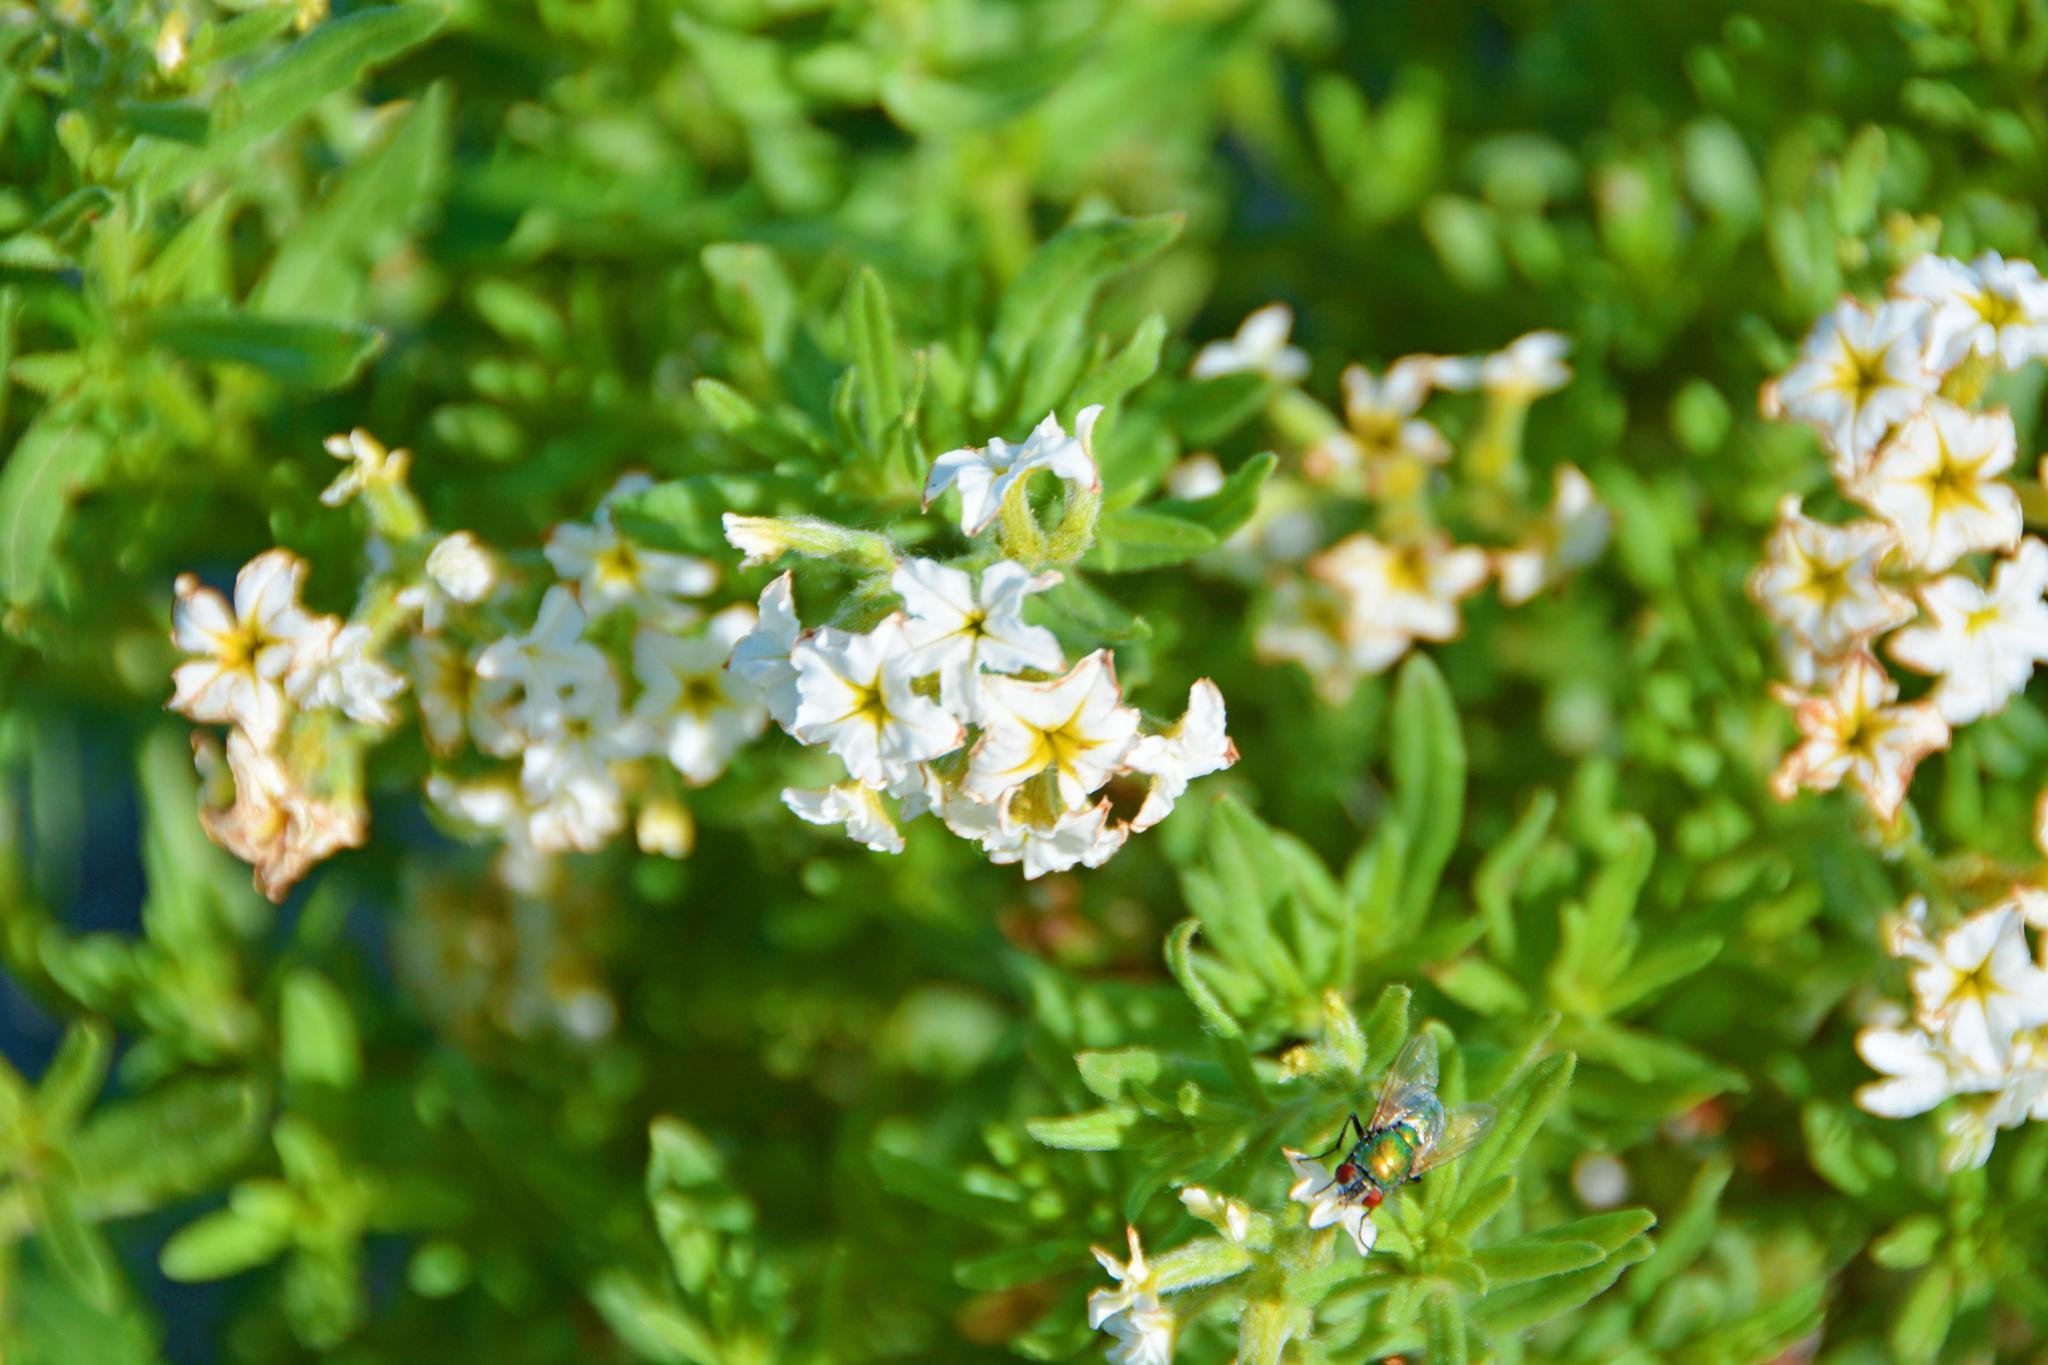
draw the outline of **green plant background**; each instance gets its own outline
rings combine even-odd
[[[1499,1096],[1514,1122],[1422,1196],[1409,1251],[1246,1292],[1245,1320],[1312,1307],[1315,1328],[1267,1358],[1654,1361],[2036,1359],[2048,1324],[2046,1134],[2010,1133],[1984,1171],[1941,1177],[1936,1126],[1856,1112],[1855,1024],[1901,985],[1877,923],[1914,886],[2024,875],[2048,724],[2032,699],[1973,729],[1915,785],[1923,846],[1882,863],[1839,798],[1773,804],[1762,787],[1788,729],[1767,691],[1771,642],[1740,590],[1780,495],[1825,484],[1811,436],[1757,420],[1752,396],[1820,310],[1920,251],[2039,253],[2048,7],[2037,0],[1647,4],[1155,0],[501,0],[336,8],[302,32],[292,4],[55,0],[0,14],[0,626],[0,932],[10,1073],[0,1084],[0,1276],[10,1361],[866,1361],[1093,1355],[1082,1302],[1129,1219],[1160,1249],[1199,1233],[1170,1188],[1188,1180],[1277,1209],[1288,1177],[1276,1149],[1327,1134],[1422,1018],[1447,1026],[1446,1092]],[[425,817],[416,740],[377,755],[373,836],[274,912],[197,829],[185,723],[167,715],[170,583],[283,543],[310,559],[315,603],[345,609],[364,562],[361,521],[319,506],[323,436],[359,424],[415,451],[414,484],[437,523],[528,548],[633,468],[667,481],[629,526],[719,553],[718,511],[803,512],[925,536],[914,494],[930,455],[1114,393],[1105,482],[1135,499],[1194,449],[1236,468],[1274,445],[1260,384],[1183,380],[1192,349],[1273,298],[1292,304],[1323,395],[1347,361],[1491,349],[1536,326],[1570,335],[1577,381],[1531,415],[1529,461],[1584,467],[1618,519],[1610,554],[1563,591],[1513,612],[1479,598],[1464,637],[1328,708],[1297,669],[1253,663],[1245,586],[1201,562],[1082,577],[1125,680],[1156,711],[1204,674],[1222,685],[1243,761],[1102,870],[1029,884],[924,828],[891,860],[798,825],[775,797],[806,761],[774,738],[693,801],[699,846],[679,865],[618,850],[576,862],[547,929],[618,1004],[618,1028],[596,1043],[465,1013],[404,964],[435,916],[507,916],[486,862]],[[1628,1208],[1589,1213],[1569,1177],[1591,1151],[1626,1163]],[[1239,1332],[1224,1299],[1180,1343],[1185,1361],[1231,1360]],[[174,8],[190,22],[183,65],[165,73],[155,51]],[[1318,1051],[1312,1076],[1282,1085],[1267,1061],[1298,1042]],[[2032,442],[2039,384],[2020,375],[2003,395]],[[1189,559],[1191,545],[1125,549],[1123,564]]]

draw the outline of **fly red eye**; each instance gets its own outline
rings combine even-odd
[[[1335,1178],[1339,1184],[1348,1186],[1356,1180],[1358,1175],[1358,1169],[1354,1164],[1347,1161],[1341,1164],[1335,1171]]]
[[[1367,1189],[1361,1199],[1367,1209],[1375,1209],[1380,1205],[1384,1197],[1383,1192],[1376,1186]]]

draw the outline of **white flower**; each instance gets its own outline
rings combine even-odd
[[[1065,658],[1050,629],[1025,624],[1020,614],[1026,595],[1049,589],[1061,580],[1057,573],[1034,575],[1014,561],[998,561],[982,571],[978,592],[968,573],[922,559],[909,559],[897,568],[891,584],[904,600],[912,675],[937,672],[944,706],[970,724],[980,717],[980,671],[1006,673],[1026,669],[1059,671]]]
[[[1127,1225],[1128,1261],[1120,1262],[1110,1253],[1091,1247],[1091,1253],[1117,1286],[1114,1290],[1096,1290],[1090,1294],[1088,1302],[1089,1326],[1099,1331],[1110,1318],[1130,1312],[1144,1301],[1157,1301],[1158,1288],[1135,1226]]]
[[[1912,669],[1941,677],[1932,699],[1950,725],[1958,725],[1998,712],[2026,687],[2036,664],[2048,658],[2048,545],[2028,537],[2013,558],[1998,562],[1989,590],[1962,576],[1952,574],[1921,587],[1919,595],[1928,619],[1896,634],[1889,642],[1892,656]]]
[[[2015,461],[2016,437],[2011,415],[2003,409],[1981,414],[1935,399],[1926,410],[1912,417],[1878,453],[1868,472],[1847,491],[1898,530],[1903,556],[1912,566],[1937,573],[1972,551],[2012,549],[2022,534],[2022,512],[2017,492],[1998,478]]]
[[[1362,1201],[1346,1198],[1334,1176],[1315,1159],[1291,1149],[1283,1149],[1283,1154],[1297,1178],[1289,1193],[1289,1199],[1309,1207],[1308,1224],[1313,1230],[1341,1224],[1351,1236],[1361,1255],[1369,1255],[1376,1243],[1377,1227]]]
[[[752,685],[725,667],[735,644],[756,626],[754,609],[741,605],[714,614],[701,635],[686,638],[654,625],[641,625],[633,641],[634,673],[642,689],[633,709],[634,718],[687,781],[700,787],[718,778],[738,750],[765,730],[767,713]]]
[[[668,616],[678,612],[677,598],[699,598],[717,585],[718,569],[710,562],[690,556],[647,549],[623,536],[602,512],[591,524],[569,523],[555,527],[544,546],[548,560],[562,578],[577,580],[582,607],[593,618],[624,607]]]
[[[793,725],[799,701],[798,676],[790,654],[804,630],[793,608],[793,575],[787,571],[771,582],[759,597],[755,627],[734,644],[726,667],[761,695],[771,717],[786,729]]]
[[[1553,501],[1532,535],[1519,546],[1495,553],[1494,561],[1502,599],[1513,606],[1528,601],[1575,570],[1595,561],[1607,547],[1613,521],[1607,508],[1598,500],[1590,480],[1574,466],[1562,465],[1555,471]]]
[[[1835,476],[1846,481],[1861,473],[1867,456],[1882,442],[1888,430],[1920,412],[1940,382],[1923,362],[1929,312],[1924,304],[1910,301],[1887,301],[1874,311],[1846,298],[1829,314],[1818,321],[1806,340],[1799,363],[1764,393],[1766,410],[1781,406],[1786,414],[1819,430],[1832,450]]]
[[[1451,445],[1434,425],[1417,415],[1430,393],[1441,362],[1437,357],[1409,356],[1395,362],[1381,380],[1360,364],[1347,367],[1341,376],[1347,430],[1330,433],[1312,445],[1303,458],[1306,473],[1320,481],[1339,474],[1363,474],[1371,486],[1389,465],[1403,459],[1430,464],[1442,464],[1450,455]]]
[[[1112,1365],[1172,1365],[1177,1320],[1171,1310],[1158,1300],[1151,1300],[1109,1319],[1102,1328],[1119,1340],[1105,1353]]]
[[[927,507],[949,487],[958,487],[961,503],[961,527],[966,534],[976,534],[995,518],[1011,487],[1037,470],[1045,470],[1082,489],[1100,488],[1100,477],[1092,450],[1092,435],[1103,405],[1085,407],[1075,417],[1075,436],[1067,436],[1055,413],[1049,413],[1020,446],[995,437],[985,448],[962,448],[942,454],[934,461],[922,496]]]
[[[1232,1242],[1242,1246],[1251,1230],[1252,1210],[1240,1199],[1217,1195],[1200,1186],[1189,1185],[1181,1188],[1179,1197],[1191,1215],[1216,1227]]]
[[[1456,636],[1461,627],[1458,602],[1482,585],[1490,568],[1486,552],[1474,546],[1454,546],[1441,534],[1409,544],[1390,545],[1358,532],[1342,540],[1310,562],[1309,572],[1347,594],[1346,644],[1365,672],[1384,667],[1402,654],[1412,638],[1443,642]]]
[[[783,789],[781,797],[785,805],[802,820],[820,826],[843,825],[849,838],[875,852],[900,854],[904,846],[903,839],[875,790],[857,782],[846,782],[820,790]]]
[[[1855,1047],[1865,1062],[1884,1077],[1860,1086],[1855,1094],[1858,1106],[1879,1117],[1901,1118],[1928,1112],[1957,1092],[1956,1064],[1940,1041],[1920,1028],[1872,1025],[1859,1032]]]
[[[1117,771],[1135,740],[1139,714],[1124,704],[1109,650],[1100,650],[1079,661],[1063,676],[1042,682],[992,676],[984,681],[983,735],[972,751],[962,789],[972,799],[991,802],[1042,772],[1052,771],[1062,806],[1076,810]]]
[[[1876,817],[1888,824],[1904,800],[1914,767],[1923,756],[1948,746],[1949,730],[1939,711],[1927,701],[1894,706],[1898,688],[1869,654],[1856,654],[1845,663],[1828,693],[1810,697],[1788,696],[1802,739],[1772,776],[1772,790],[1779,800],[1788,800],[1802,787],[1817,791],[1833,790],[1846,777],[1862,791]]]
[[[529,733],[549,729],[566,713],[589,713],[593,693],[608,686],[615,688],[609,662],[602,651],[582,638],[587,619],[574,591],[559,583],[546,591],[532,627],[524,635],[504,637],[487,646],[477,658],[476,673],[487,682],[512,684],[521,694],[513,709],[517,724]]]
[[[516,780],[508,776],[493,776],[460,783],[441,773],[433,773],[426,783],[427,798],[457,821],[496,835],[503,842],[495,869],[507,887],[520,894],[539,897],[548,894],[556,878],[557,863],[549,853],[536,846],[532,835],[533,811]]]
[[[2027,944],[2023,914],[2017,900],[2008,900],[1975,912],[1936,941],[1910,928],[1900,935],[1900,953],[1918,963],[1911,973],[1919,1023],[1937,1036],[1963,1066],[1981,1075],[2002,1076],[2013,1061],[2016,1036],[2048,1022],[2048,972],[2038,966]]]
[[[374,483],[399,483],[406,477],[411,457],[405,449],[388,450],[366,430],[357,427],[345,435],[330,436],[323,444],[327,453],[345,462],[345,468],[321,494],[320,502],[331,507],[342,506]]]
[[[1133,832],[1142,832],[1168,816],[1192,779],[1231,767],[1239,756],[1226,731],[1225,701],[1218,687],[1206,677],[1193,684],[1185,713],[1168,732],[1140,737],[1124,759],[1128,769],[1153,778],[1143,803],[1130,825]]]
[[[1877,573],[1886,556],[1898,546],[1896,534],[1882,523],[1866,521],[1838,527],[1803,516],[1797,497],[1787,497],[1780,507],[1779,522],[1767,545],[1766,558],[1749,579],[1750,594],[1769,618],[1798,636],[1821,659],[1832,659],[1912,617],[1911,602],[1881,582]]]
[[[169,706],[197,722],[234,724],[245,730],[258,747],[268,749],[284,724],[285,698],[279,681],[309,649],[323,643],[322,624],[303,609],[298,600],[307,565],[285,550],[270,550],[250,561],[236,576],[233,605],[188,573],[176,579],[172,639],[177,648],[201,656],[178,666],[173,675],[175,690]]]
[[[1944,372],[1972,355],[1995,360],[2006,370],[2015,370],[2048,352],[2048,284],[2030,261],[2005,259],[1988,251],[1968,265],[1949,258],[1925,254],[1905,270],[1894,287],[1899,294],[1924,301],[1931,309],[1927,346],[1930,365]]]
[[[965,732],[960,722],[933,701],[915,692],[907,664],[908,642],[901,614],[892,616],[864,635],[824,627],[798,643],[790,656],[798,675],[799,701],[791,731],[802,743],[823,745],[840,757],[855,780],[880,788],[909,765],[940,756],[959,747]]]
[[[245,731],[231,731],[226,744],[226,765],[233,778],[233,802],[224,809],[203,805],[198,816],[208,837],[235,856],[252,865],[256,888],[273,902],[282,902],[294,884],[321,860],[344,848],[361,846],[367,836],[367,819],[359,803],[338,803],[322,799],[304,790],[278,758],[259,747]],[[195,735],[195,756],[218,752],[202,747],[211,741]]]
[[[1297,383],[1309,373],[1308,355],[1288,344],[1293,320],[1291,309],[1283,303],[1273,303],[1256,310],[1245,318],[1232,339],[1207,343],[1197,354],[1189,372],[1197,381],[1237,373],[1261,373],[1279,384]]]
[[[1387,666],[1383,660],[1368,668],[1355,661],[1346,644],[1347,611],[1343,593],[1322,583],[1306,583],[1290,574],[1275,583],[1264,613],[1255,628],[1253,642],[1256,655],[1262,662],[1295,661],[1307,671],[1321,696],[1332,705],[1343,705],[1362,675]],[[1408,647],[1404,638],[1393,658]]]
[[[1100,867],[1118,852],[1129,837],[1129,827],[1112,821],[1110,804],[1107,799],[1088,809],[1063,811],[1048,823],[1021,819],[1015,814],[1016,800],[1014,792],[1004,798],[999,808],[998,830],[981,842],[992,865],[1020,864],[1026,881],[1051,873],[1068,871],[1076,866]]]
[[[371,638],[366,624],[341,625],[330,618],[324,618],[321,642],[304,651],[297,666],[287,675],[285,686],[288,698],[304,709],[333,708],[360,724],[385,728],[396,723],[397,717],[389,702],[407,688],[405,676],[364,651]]]
[[[1524,334],[1499,351],[1479,359],[1437,360],[1432,370],[1437,383],[1443,388],[1458,389],[1477,387],[1494,396],[1525,403],[1566,386],[1573,374],[1565,359],[1571,342],[1560,333],[1545,330]]]

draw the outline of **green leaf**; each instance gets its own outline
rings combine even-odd
[[[1465,787],[1466,754],[1454,704],[1440,672],[1426,654],[1412,654],[1398,674],[1388,725],[1394,808],[1412,840],[1404,877],[1404,919],[1419,921],[1432,900],[1462,824]]]
[[[708,474],[667,481],[645,490],[616,500],[609,505],[614,523],[625,536],[653,548],[723,556],[731,553],[721,518],[727,511],[758,515],[773,510],[782,499],[796,497],[800,487],[795,481],[760,475]]]
[[[785,354],[797,320],[797,294],[774,251],[757,243],[719,243],[704,247],[700,259],[711,281],[713,300],[720,312],[740,335],[754,342],[771,362],[779,362]]]
[[[1483,1297],[1474,1314],[1491,1333],[1499,1334],[1523,1332],[1581,1306],[1611,1286],[1624,1270],[1651,1253],[1647,1237],[1638,1237],[1622,1245],[1597,1265],[1492,1292]]]
[[[355,1085],[361,1073],[361,1054],[354,1017],[345,995],[316,970],[301,967],[287,975],[280,991],[280,1066],[287,1080],[346,1088]]]
[[[954,1268],[954,1280],[962,1287],[978,1292],[1000,1292],[1070,1273],[1074,1265],[1087,1262],[1088,1252],[1086,1242],[1056,1239],[1030,1243],[958,1262]]]
[[[285,237],[250,299],[250,311],[273,317],[315,316],[360,318],[363,288],[369,269],[401,246],[407,234],[423,228],[448,178],[451,97],[447,85],[437,84],[393,122],[378,145],[349,164],[315,210]]]
[[[1939,1359],[1957,1309],[1954,1268],[1943,1262],[1927,1270],[1914,1282],[1891,1325],[1889,1339],[1900,1365],[1917,1365]]]
[[[1186,443],[1197,447],[1218,444],[1264,412],[1273,390],[1271,380],[1256,371],[1229,374],[1179,387],[1164,406],[1167,417]]]
[[[1463,1162],[1459,1192],[1462,1198],[1493,1177],[1509,1173],[1520,1160],[1530,1141],[1569,1086],[1575,1059],[1569,1054],[1548,1056],[1529,1069],[1508,1093],[1496,1100],[1496,1118],[1493,1130]]]
[[[1010,409],[1029,416],[1056,399],[1062,358],[1077,350],[1082,326],[1099,289],[1111,278],[1146,261],[1173,243],[1185,222],[1179,214],[1136,219],[1114,218],[1072,225],[1055,234],[1035,252],[1004,294],[986,350],[997,383],[1011,400]]]
[[[1465,1316],[1452,1293],[1436,1293],[1425,1299],[1424,1312],[1427,1358],[1432,1365],[1465,1365],[1469,1358]]]
[[[1127,1047],[1109,1050],[1082,1052],[1074,1058],[1082,1083],[1097,1097],[1112,1103],[1122,1100],[1127,1084],[1150,1085],[1158,1081],[1164,1070],[1165,1060],[1155,1049],[1142,1047]]]
[[[1948,1230],[1942,1220],[1931,1214],[1914,1214],[1900,1221],[1870,1245],[1870,1255],[1873,1262],[1889,1269],[1917,1269],[1929,1263]]]
[[[41,1243],[53,1263],[84,1299],[104,1311],[111,1311],[122,1297],[122,1281],[113,1251],[97,1228],[86,1220],[71,1187],[50,1178],[27,1183],[33,1219]]]
[[[1037,1141],[1047,1146],[1068,1150],[1107,1151],[1122,1148],[1131,1132],[1142,1120],[1141,1112],[1128,1106],[1117,1105],[1064,1117],[1028,1120],[1025,1126],[1028,1133]]]
[[[845,307],[848,338],[858,382],[859,403],[868,449],[879,452],[887,429],[903,415],[903,398],[895,324],[886,289],[879,275],[870,268],[863,268],[856,276]]]
[[[1513,894],[1550,826],[1557,808],[1557,797],[1548,789],[1538,789],[1506,837],[1496,842],[1483,857],[1472,881],[1473,897],[1485,924],[1489,947],[1497,959],[1506,960],[1513,955],[1518,937],[1513,907]]]
[[[1133,572],[1180,564],[1216,546],[1216,534],[1201,524],[1149,510],[1127,509],[1104,512],[1096,525],[1094,546],[1083,561],[1087,568],[1110,573]]]
[[[1229,475],[1222,487],[1206,497],[1194,500],[1162,499],[1145,509],[1157,514],[1168,515],[1206,527],[1220,543],[1245,525],[1255,513],[1260,492],[1278,465],[1279,457],[1269,451],[1251,458]]]
[[[1109,405],[1117,402],[1157,374],[1163,345],[1168,329],[1164,315],[1153,313],[1146,317],[1123,348],[1107,360],[1076,389],[1071,406],[1076,410],[1095,404]]]
[[[635,1355],[659,1365],[725,1365],[726,1357],[702,1322],[678,1304],[644,1286],[627,1270],[615,1268],[602,1271],[591,1285],[590,1298],[607,1325]]]
[[[878,1148],[870,1152],[871,1163],[883,1188],[938,1211],[974,1223],[1009,1223],[1017,1217],[1019,1211],[1014,1203],[968,1188],[953,1171]]]
[[[191,361],[212,364],[239,364],[262,370],[284,384],[312,388],[335,388],[350,383],[383,343],[376,329],[353,324],[271,318],[222,310],[174,309],[155,312],[144,321],[143,332],[149,341]]]
[[[101,1109],[77,1133],[69,1147],[80,1193],[97,1217],[122,1216],[152,1210],[170,1199],[202,1190],[242,1163],[262,1136],[266,1119],[260,1090],[250,1081],[230,1077],[194,1076]]]
[[[1644,1303],[1664,1284],[1689,1267],[1706,1248],[1714,1232],[1719,1198],[1732,1175],[1732,1164],[1724,1157],[1716,1157],[1703,1164],[1691,1183],[1680,1207],[1663,1225],[1655,1254],[1630,1277],[1629,1294],[1635,1302]]]
[[[1483,1248],[1473,1253],[1473,1258],[1485,1274],[1490,1286],[1503,1287],[1577,1270],[1601,1262],[1607,1253],[1593,1242],[1562,1240],[1544,1237],[1528,1237]]]
[[[1168,936],[1165,953],[1171,971],[1196,1008],[1204,1025],[1216,1038],[1219,1052],[1241,1090],[1248,1096],[1264,1100],[1264,1089],[1251,1066],[1250,1055],[1242,1028],[1199,974],[1193,958],[1192,943],[1201,926],[1199,920],[1189,919],[1177,926]]]
[[[227,1278],[273,1261],[291,1242],[289,1225],[248,1218],[232,1209],[221,1209],[195,1220],[171,1236],[160,1251],[159,1263],[166,1277],[181,1282],[199,1282]]]
[[[111,1059],[114,1039],[112,1029],[100,1020],[82,1020],[67,1029],[55,1055],[37,1085],[35,1103],[46,1128],[62,1132],[71,1130],[82,1118],[104,1085]]]
[[[324,22],[272,60],[248,74],[233,87],[233,102],[215,107],[213,133],[199,147],[150,137],[137,139],[120,171],[147,199],[173,194],[196,178],[236,158],[267,137],[297,121],[323,99],[356,83],[366,69],[387,62],[430,38],[444,21],[443,11],[426,5],[394,5],[364,9]]]
[[[45,590],[57,540],[69,517],[72,497],[97,482],[110,450],[104,437],[54,410],[47,410],[23,433],[0,472],[0,594],[12,603],[23,604],[37,600]]]

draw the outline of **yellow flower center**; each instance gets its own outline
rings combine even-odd
[[[1964,461],[1957,458],[1944,442],[1940,460],[1921,480],[1935,516],[1961,508],[1981,508],[1983,504],[1981,496],[1982,479],[1979,472],[1983,460]]]
[[[698,674],[681,679],[680,691],[675,705],[676,709],[701,718],[717,709],[723,702],[724,694],[718,678],[712,675]]]
[[[2016,300],[1991,290],[1986,290],[1971,299],[1972,306],[1983,321],[1995,329],[1999,329],[2022,322],[2025,315]]]
[[[593,573],[599,581],[629,586],[636,585],[639,579],[640,565],[631,545],[623,540],[619,540],[597,554],[593,561]]]
[[[1100,741],[1087,735],[1080,727],[1082,707],[1077,705],[1073,713],[1057,727],[1047,730],[1034,729],[1034,743],[1030,756],[1018,770],[1036,773],[1050,767],[1060,774],[1071,775],[1081,757],[1099,745]]]

